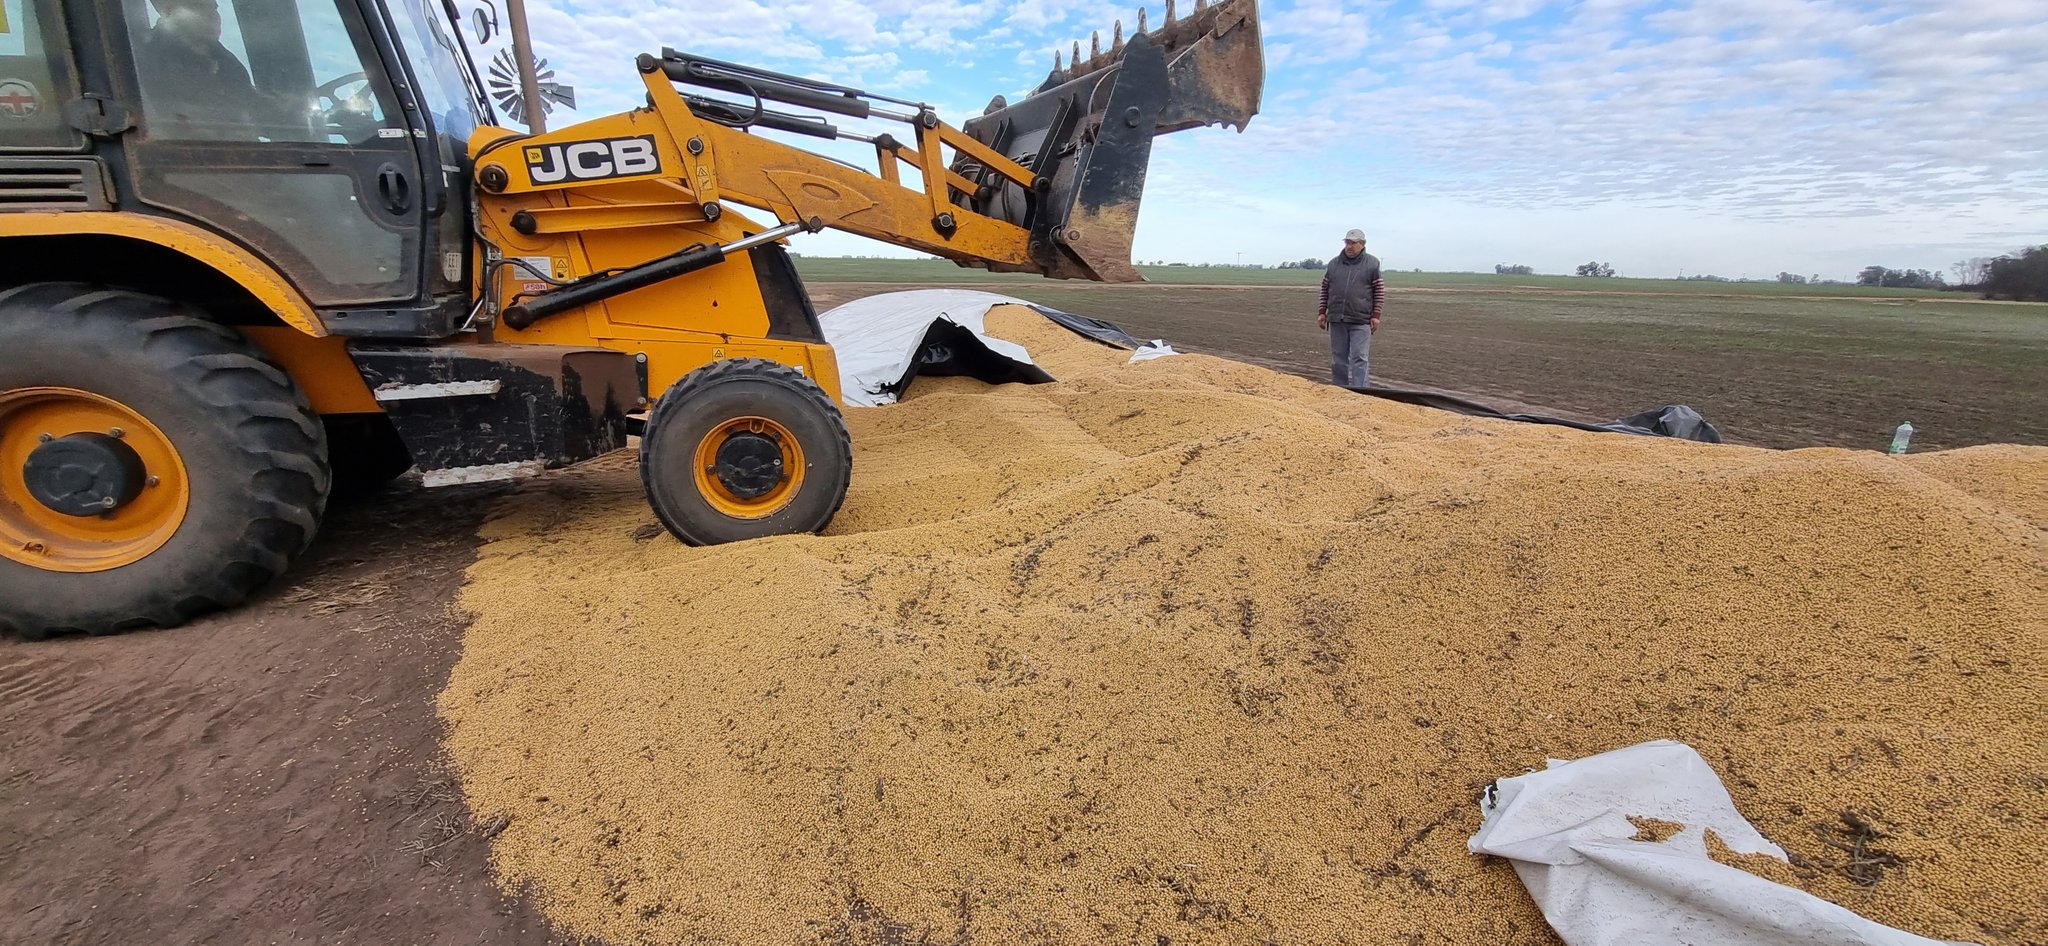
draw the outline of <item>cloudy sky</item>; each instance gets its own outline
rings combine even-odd
[[[1489,271],[1495,263],[1525,263],[1552,273],[1598,258],[1628,275],[1770,276],[1782,270],[1847,279],[1865,264],[1945,270],[1951,262],[2048,241],[2048,0],[1403,0],[1399,1],[1269,0],[1261,5],[1267,60],[1266,106],[1243,134],[1221,127],[1182,132],[1157,142],[1134,257],[1192,262],[1271,262],[1332,253],[1344,229],[1360,225],[1389,268]],[[1014,98],[1044,78],[1053,53],[1120,19],[1132,29],[1138,8],[1093,0],[940,0],[528,0],[537,49],[577,91],[580,115],[633,107],[641,97],[631,57],[664,45],[930,102],[956,125],[1000,93]],[[802,240],[799,253],[904,255],[883,245],[836,233]],[[1155,0],[1147,19],[1159,24],[1164,0]]]

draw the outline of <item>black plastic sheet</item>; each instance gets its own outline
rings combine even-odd
[[[1609,423],[1590,423],[1546,415],[1504,412],[1461,396],[1442,392],[1373,386],[1362,388],[1347,388],[1354,392],[1468,415],[1521,422],[1554,425],[1595,432],[1613,432],[1644,436],[1660,436],[1709,443],[1723,443],[1718,430],[1689,405],[1668,405],[1643,411]]]
[[[1113,346],[1131,350],[1143,347],[1144,343],[1127,333],[1117,325],[1108,321],[1070,313],[1035,303],[1024,304],[1055,322],[1078,333]]]

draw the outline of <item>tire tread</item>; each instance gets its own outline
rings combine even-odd
[[[0,292],[0,325],[18,319],[41,320],[38,330],[49,330],[59,317],[71,322],[62,333],[96,337],[116,350],[139,352],[139,359],[216,415],[234,411],[244,416],[216,424],[238,462],[232,470],[188,471],[190,475],[231,476],[242,484],[252,516],[230,540],[205,576],[187,586],[145,589],[114,605],[80,610],[82,614],[56,614],[0,605],[0,624],[12,624],[19,636],[35,640],[63,630],[105,635],[139,627],[177,625],[201,613],[233,606],[284,571],[312,541],[329,492],[331,473],[323,428],[301,389],[260,350],[234,329],[205,320],[195,309],[158,297],[76,283],[40,283]]]
[[[688,373],[660,397],[648,417],[646,427],[651,432],[703,392],[720,385],[743,379],[765,381],[783,386],[799,394],[829,420],[838,449],[850,460],[845,469],[835,471],[840,481],[832,485],[834,499],[818,528],[831,521],[843,506],[851,471],[852,441],[843,414],[822,388],[806,376],[785,364],[768,359],[748,357],[718,360]],[[691,544],[708,544],[701,539],[689,535],[657,507],[656,511],[671,533]],[[641,467],[643,484],[651,500],[655,489],[648,464],[643,460]]]

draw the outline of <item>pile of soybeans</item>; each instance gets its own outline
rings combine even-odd
[[[1140,363],[1021,310],[996,311],[992,329],[1024,343],[1059,383],[992,387],[965,379],[920,379],[901,405],[849,412],[857,454],[851,496],[828,533],[688,549],[654,527],[630,455],[545,479],[510,498],[490,523],[462,599],[475,618],[442,703],[453,757],[505,888],[529,891],[564,932],[621,943],[870,944],[1507,944],[1556,942],[1508,864],[1466,852],[1490,780],[1659,737],[1686,741],[1716,767],[1738,807],[1795,862],[1754,868],[1879,921],[1935,937],[2008,945],[2048,940],[2048,646],[2048,448],[1988,446],[1906,459],[1834,449],[1777,452],[1480,420],[1378,400],[1212,357],[1181,356]]]

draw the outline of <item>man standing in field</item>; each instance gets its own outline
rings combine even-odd
[[[1328,263],[1321,284],[1317,321],[1319,327],[1329,330],[1332,355],[1332,378],[1334,384],[1350,387],[1369,386],[1369,359],[1370,339],[1381,321],[1385,292],[1379,259],[1365,252],[1366,242],[1363,230],[1351,229],[1345,234],[1343,251]]]

